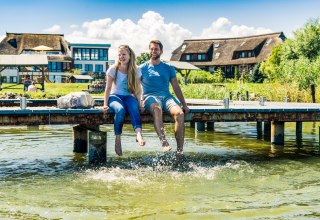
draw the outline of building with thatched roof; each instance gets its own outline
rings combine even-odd
[[[232,38],[204,39],[197,39],[185,40],[177,49],[172,52],[171,61],[186,61],[202,69],[212,72],[219,68],[222,69],[227,77],[234,77],[234,73],[248,72],[252,69],[254,65],[263,61],[270,55],[274,46],[284,42],[285,38],[284,34],[282,32],[273,33],[260,35]]]
[[[7,33],[5,38],[0,43],[0,55],[34,55],[38,54],[47,55],[48,63],[46,70],[46,80],[52,82],[63,82],[67,81],[69,77],[68,72],[72,72],[72,69],[81,69],[81,72],[106,72],[108,65],[108,49],[110,48],[110,44],[69,44],[65,39],[63,34],[45,34],[23,33]],[[37,82],[37,80],[41,74],[37,66],[29,66],[27,69],[26,66],[13,66],[2,71],[2,81],[14,83],[17,82],[22,82],[24,75],[30,75],[32,79]]]

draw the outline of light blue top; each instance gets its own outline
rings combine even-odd
[[[127,74],[122,73],[118,68],[116,83],[112,83],[112,86],[110,94],[121,95],[132,95],[132,93],[128,91],[127,86]],[[108,69],[107,74],[108,75],[112,77],[114,80],[115,74],[116,69],[115,64]],[[141,73],[139,67],[137,72],[138,78],[141,78]]]
[[[148,95],[161,96],[170,96],[171,94],[169,90],[169,86],[170,82],[171,79],[176,77],[176,72],[173,66],[170,65],[161,61],[159,65],[154,65],[149,62],[149,61],[145,63],[139,66],[140,67],[142,76],[141,77],[141,82],[143,89],[143,97],[150,96]]]

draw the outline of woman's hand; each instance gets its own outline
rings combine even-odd
[[[103,106],[101,110],[102,112],[106,113],[109,108],[108,106]]]

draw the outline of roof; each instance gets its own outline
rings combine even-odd
[[[48,60],[46,55],[0,55],[0,66],[21,66],[25,65],[29,66],[34,65],[46,65],[48,64]]]
[[[176,69],[181,70],[199,70],[199,68],[187,62],[181,61],[166,61],[164,62],[168,63],[176,68]]]
[[[187,61],[192,64],[199,67],[203,66],[226,65],[238,65],[246,63],[247,64],[252,63],[252,64],[260,62],[266,59],[271,53],[272,49],[275,45],[283,43],[285,37],[282,32],[272,33],[259,35],[231,38],[203,39],[195,39],[185,40],[177,49],[172,52],[171,61],[181,61],[184,54],[207,54],[208,59],[204,61]],[[238,51],[253,51],[255,56],[250,58],[241,58],[235,59],[234,54]]]
[[[45,46],[47,51],[50,47],[53,49],[50,51],[59,51],[63,53],[61,54],[67,55],[71,55],[70,51],[68,47],[68,42],[64,39],[64,35],[60,34],[44,34],[22,33],[6,33],[6,37],[0,42],[0,54],[9,55],[18,55],[26,51],[31,51],[35,48],[41,46]]]
[[[91,47],[106,48],[110,48],[111,46],[111,44],[92,44],[76,43],[69,43],[69,46],[72,47],[88,47],[93,48]]]
[[[91,76],[87,75],[73,75],[72,74],[71,79],[72,77],[79,80],[93,80],[93,78]]]

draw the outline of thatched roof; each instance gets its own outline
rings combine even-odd
[[[273,33],[260,35],[232,38],[206,39],[199,39],[185,40],[177,49],[173,51],[171,61],[184,61],[186,60],[182,60],[182,55],[189,54],[206,54],[208,58],[207,60],[199,61],[187,61],[192,64],[199,67],[204,66],[227,65],[252,64],[260,62],[266,59],[271,53],[272,47],[283,42],[285,38],[284,34],[282,32]],[[253,51],[256,57],[245,58],[241,58],[235,59],[233,54],[238,51]]]
[[[22,33],[7,33],[5,38],[0,42],[0,54],[9,55],[20,55],[24,51],[30,51],[40,46],[46,46],[48,52],[48,48],[52,48],[52,51],[60,51],[62,54],[70,56],[70,52],[67,41],[64,39],[64,35],[60,34],[42,34]]]

